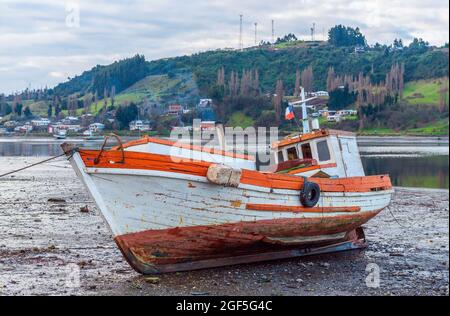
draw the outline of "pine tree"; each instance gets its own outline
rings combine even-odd
[[[282,79],[278,80],[276,86],[276,90],[274,98],[274,105],[276,116],[276,120],[277,124],[280,124],[281,114],[281,110],[284,94],[284,89]]]
[[[301,80],[301,74],[299,69],[297,69],[296,74],[296,79],[294,91],[294,96],[297,97],[299,96],[301,91],[300,92]]]

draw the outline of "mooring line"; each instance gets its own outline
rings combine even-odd
[[[403,225],[399,222],[399,221],[394,215],[390,207],[388,206],[387,208],[391,215],[395,221],[401,228],[405,229],[409,229],[410,227]]]
[[[66,153],[63,153],[63,154],[47,159],[31,165],[15,170],[7,173],[3,174],[0,175],[0,178],[5,177],[5,176],[20,172],[21,171],[28,169],[33,167],[56,159],[66,155]]]

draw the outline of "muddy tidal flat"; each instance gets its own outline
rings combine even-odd
[[[0,179],[0,295],[245,295],[448,295],[449,283],[449,190],[442,190],[397,188],[391,208],[364,226],[369,245],[367,250],[287,260],[149,277],[140,276],[128,266],[116,246],[107,227],[86,191],[67,162],[63,159]],[[21,157],[0,157],[0,174],[34,163],[45,158]],[[366,282],[375,265],[379,268],[379,285]]]

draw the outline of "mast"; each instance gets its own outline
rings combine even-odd
[[[301,100],[294,102],[290,102],[289,105],[295,107],[301,107],[302,109],[302,116],[303,134],[305,134],[310,133],[311,129],[310,125],[309,124],[309,119],[307,111],[307,102],[308,102],[317,98],[318,97],[313,97],[306,99],[306,96],[304,87],[300,87],[301,91]]]
[[[310,129],[308,116],[307,109],[306,101],[305,90],[302,86],[301,88],[301,92],[302,110],[302,116],[303,134],[305,134],[310,133]]]

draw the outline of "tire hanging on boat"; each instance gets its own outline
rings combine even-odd
[[[314,207],[318,202],[320,198],[320,187],[317,183],[309,182],[305,179],[304,185],[302,190],[300,194],[300,200],[302,205],[309,208]]]

